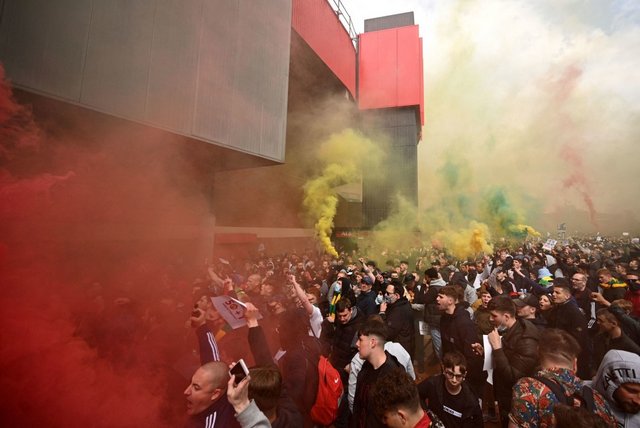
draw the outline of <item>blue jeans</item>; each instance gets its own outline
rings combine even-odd
[[[442,359],[442,343],[441,334],[439,328],[434,327],[429,325],[429,329],[435,354],[441,361]]]

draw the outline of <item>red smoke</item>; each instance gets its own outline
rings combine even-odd
[[[15,150],[23,150],[28,148],[32,149],[36,147],[39,139],[39,132],[35,124],[29,111],[23,106],[19,104],[14,100],[9,85],[5,83],[5,76],[4,69],[0,64],[0,140],[2,143],[0,146],[0,160],[11,159]]]
[[[561,155],[567,162],[570,167],[571,174],[563,180],[563,187],[566,189],[574,188],[578,191],[589,211],[590,221],[593,225],[597,227],[596,210],[590,194],[590,185],[584,173],[583,159],[578,149],[572,145],[566,144],[561,149]]]
[[[191,306],[190,283],[203,267],[199,252],[207,243],[209,209],[204,196],[208,176],[192,166],[182,150],[186,142],[158,131],[88,113],[76,117],[73,108],[65,107],[65,117],[45,100],[37,107],[47,111],[33,113],[15,100],[7,83],[0,79],[0,280],[3,286],[0,295],[0,419],[4,426],[91,427],[157,427],[183,425],[184,413],[182,393],[197,361],[193,355],[192,332],[183,327]],[[33,118],[50,120],[40,130]]]
[[[575,189],[580,195],[588,210],[590,221],[596,228],[598,225],[596,217],[597,213],[591,195],[591,187],[588,179],[585,174],[583,156],[584,147],[581,143],[581,139],[576,125],[570,114],[566,112],[565,105],[575,89],[583,72],[577,65],[570,65],[565,69],[560,78],[553,82],[550,89],[554,98],[558,115],[557,120],[562,132],[563,141],[560,151],[561,158],[566,161],[569,173],[562,183],[564,189]]]

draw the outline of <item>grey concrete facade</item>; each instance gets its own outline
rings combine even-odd
[[[0,59],[10,80],[15,87],[76,105],[275,161],[284,162],[291,30],[291,0],[120,0],[112,1],[78,0],[3,0],[0,4]]]

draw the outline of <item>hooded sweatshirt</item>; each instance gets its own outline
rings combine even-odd
[[[629,352],[617,350],[612,350],[607,352],[593,380],[593,387],[605,397],[609,405],[612,412],[618,423],[618,427],[631,428],[640,426],[640,413],[632,414],[625,413],[617,404],[613,396],[615,391],[624,383],[640,383],[640,356]]]

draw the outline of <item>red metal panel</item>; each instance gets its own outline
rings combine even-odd
[[[423,88],[422,43],[418,33],[418,26],[407,26],[360,34],[359,39],[359,108],[364,109],[409,106],[420,106],[422,117],[424,95]]]
[[[329,4],[326,0],[293,0],[292,7],[292,27],[323,61],[355,98],[356,66],[356,52],[348,32],[344,27]]]
[[[425,122],[424,111],[424,82],[423,59],[423,41],[420,37],[420,54],[419,58],[420,78],[420,115],[421,123],[423,126]]]

